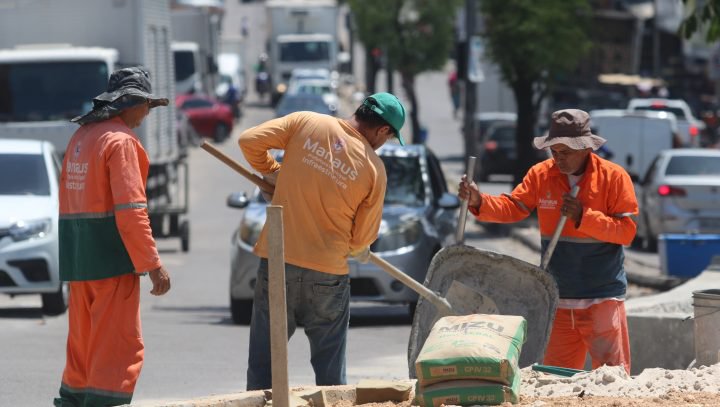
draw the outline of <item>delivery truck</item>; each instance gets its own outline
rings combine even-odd
[[[37,139],[50,141],[58,152],[64,152],[70,138],[78,126],[68,120],[92,109],[92,98],[105,91],[109,75],[116,69],[127,66],[142,66],[150,72],[153,92],[174,101],[174,72],[171,48],[170,6],[167,0],[37,0],[26,2],[6,2],[0,14],[0,138]],[[175,108],[172,101],[169,106],[153,109],[140,127],[135,130],[148,154],[151,164],[147,185],[148,206],[153,233],[160,237],[180,237],[183,251],[189,250],[189,223],[183,218],[187,211],[187,165],[182,145],[178,143]]]
[[[274,105],[287,89],[287,85],[294,68],[322,68],[334,72],[337,68],[338,8],[335,0],[268,0],[266,4],[268,26],[268,51],[270,67],[270,78],[272,86],[272,101]]]

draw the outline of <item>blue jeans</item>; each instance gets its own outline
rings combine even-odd
[[[316,376],[316,385],[335,385],[346,384],[346,363],[345,359],[349,314],[350,287],[348,275],[335,275],[311,270],[286,263],[286,284],[288,340],[293,334],[299,323],[303,326],[310,343],[311,353],[311,362]],[[250,335],[247,380],[247,390],[268,389],[272,387],[268,293],[268,261],[263,258],[260,263],[255,288]]]

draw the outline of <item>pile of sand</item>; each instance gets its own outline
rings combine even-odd
[[[688,370],[670,370],[658,368],[647,369],[637,376],[631,378],[623,368],[604,366],[591,372],[578,374],[569,378],[533,371],[529,368],[523,369],[522,376],[521,395],[528,397],[546,397],[577,396],[582,392],[587,396],[642,397],[654,397],[664,395],[671,391],[688,392],[699,392],[720,393],[720,363],[709,367],[702,366]]]

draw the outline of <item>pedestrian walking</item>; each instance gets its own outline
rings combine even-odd
[[[451,99],[453,107],[453,117],[457,118],[460,106],[460,84],[458,78],[457,70],[453,70],[448,77],[448,86],[450,91]]]
[[[485,222],[517,222],[527,217],[533,210],[537,210],[543,253],[561,216],[566,215],[568,219],[549,264],[549,270],[558,284],[560,299],[544,361],[548,365],[583,369],[588,351],[591,355],[593,369],[603,365],[623,366],[630,373],[630,350],[624,301],[627,285],[623,247],[631,243],[636,232],[636,226],[631,217],[638,214],[638,207],[631,178],[623,168],[592,153],[600,148],[606,140],[591,133],[588,114],[582,110],[569,109],[553,112],[548,135],[535,138],[534,143],[538,149],[551,148],[552,158],[537,164],[530,169],[521,183],[509,195],[495,196],[480,193],[476,184],[463,176],[459,186],[459,198],[468,200],[469,209],[478,220]],[[569,194],[574,185],[579,185],[579,193],[576,198]]]
[[[292,336],[297,326],[302,325],[310,342],[311,359],[317,385],[337,385],[346,383],[345,351],[349,317],[350,292],[347,259],[350,254],[365,263],[369,256],[369,245],[376,240],[380,224],[387,179],[383,163],[375,151],[393,136],[404,144],[399,132],[405,122],[405,108],[393,94],[377,93],[366,98],[348,120],[311,112],[297,112],[269,121],[245,131],[240,137],[239,144],[248,163],[275,187],[274,195],[265,194],[273,205],[283,205],[287,298],[288,338]],[[247,378],[247,390],[270,388],[272,384],[270,351],[268,293],[268,252],[267,231],[263,228],[254,251],[261,259],[256,282],[251,324]],[[285,150],[281,165],[268,152],[274,149]]]
[[[150,274],[153,295],[164,295],[170,288],[170,279],[160,260],[150,227],[145,189],[149,166],[148,157],[133,129],[139,126],[152,108],[169,104],[167,99],[152,95],[148,72],[134,67],[112,72],[106,91],[93,99],[93,111],[71,120],[81,125],[69,142],[64,158],[59,190],[60,210],[59,233],[60,279],[69,282],[68,334],[65,366],[58,398],[54,400],[54,406],[111,406],[129,404],[144,360],[144,346],[142,338],[139,305],[140,275]]]

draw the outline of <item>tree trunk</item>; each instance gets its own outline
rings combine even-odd
[[[517,109],[516,142],[517,159],[513,177],[514,186],[521,183],[523,178],[529,169],[536,161],[536,150],[533,144],[533,140],[536,135],[535,132],[537,113],[533,103],[533,82],[530,80],[520,80],[515,82],[512,86],[516,101]]]
[[[415,75],[401,71],[402,83],[403,89],[410,102],[411,135],[411,140],[406,140],[408,144],[418,143],[421,142],[419,132],[420,134],[420,125],[418,117],[418,110],[417,99],[414,87],[414,83]]]

